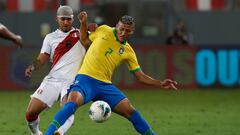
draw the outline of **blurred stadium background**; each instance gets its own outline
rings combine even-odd
[[[139,85],[124,66],[117,70],[114,77],[114,81],[126,94],[131,99],[133,103],[147,119],[159,135],[240,135],[240,114],[240,42],[240,0],[61,0],[61,4],[71,5],[75,12],[75,21],[74,26],[78,28],[79,24],[76,17],[80,10],[87,10],[89,17],[89,22],[103,23],[114,26],[120,16],[128,14],[134,17],[136,21],[136,30],[135,34],[129,41],[137,52],[139,62],[145,72],[158,79],[169,78],[173,78],[179,82],[180,91],[165,91],[158,89]],[[28,134],[24,118],[25,109],[29,100],[29,96],[38,86],[43,78],[48,72],[50,68],[50,63],[44,66],[40,71],[36,71],[31,78],[24,78],[24,69],[36,58],[40,50],[44,36],[58,27],[55,21],[56,10],[59,5],[59,1],[55,0],[0,0],[0,22],[9,28],[13,32],[21,35],[24,40],[24,49],[16,49],[11,42],[0,39],[0,134],[7,135]],[[74,135],[81,134],[100,134],[119,135],[128,134],[132,135],[136,134],[130,124],[121,118],[113,116],[113,118],[104,124],[94,124],[87,117],[88,105],[78,112],[75,125],[69,133]],[[167,37],[173,33],[179,20],[185,23],[186,33],[190,35],[189,44],[183,45],[174,44],[170,45],[165,44]],[[52,110],[43,113],[41,127],[44,131],[58,107],[57,104]]]

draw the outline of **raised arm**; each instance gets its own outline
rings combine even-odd
[[[81,43],[83,44],[85,48],[88,48],[90,46],[91,42],[88,37],[88,33],[87,20],[87,13],[84,11],[83,11],[79,13],[78,18],[78,19],[80,23],[80,33],[79,35]]]
[[[0,37],[2,37],[2,38],[10,40],[15,43],[18,47],[22,48],[23,44],[22,37],[19,35],[17,35],[12,32],[6,27],[4,25],[0,24]]]
[[[36,70],[37,70],[48,61],[49,57],[49,55],[44,53],[40,53],[36,60],[32,62],[32,64],[27,67],[25,71],[25,76],[30,77],[31,77],[33,71]]]
[[[168,89],[173,89],[177,90],[177,86],[176,88],[177,82],[170,79],[165,79],[161,81],[159,80],[154,79],[146,74],[142,71],[141,70],[139,71],[134,73],[135,76],[139,82],[149,85],[157,86],[158,87]]]

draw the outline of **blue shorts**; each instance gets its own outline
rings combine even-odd
[[[110,105],[111,109],[115,109],[113,108],[122,100],[127,97],[116,87],[116,86],[111,83],[106,83],[98,80],[86,75],[80,74],[78,74],[75,79],[74,83],[71,86],[69,92],[73,91],[77,91],[81,93],[84,99],[84,104],[89,103],[87,102],[93,101],[102,100],[106,102]]]

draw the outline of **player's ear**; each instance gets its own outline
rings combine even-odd
[[[116,25],[116,27],[117,29],[119,25],[119,21]]]

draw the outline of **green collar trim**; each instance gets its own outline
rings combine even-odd
[[[120,43],[122,46],[126,45],[127,41],[126,38],[123,42],[119,41],[118,37],[117,39],[117,31],[115,27],[113,30],[113,31],[116,41]]]

